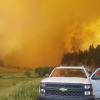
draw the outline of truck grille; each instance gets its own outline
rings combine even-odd
[[[82,85],[77,85],[79,84],[75,85],[77,84],[67,84],[69,85],[64,84],[58,85],[60,84],[47,84],[46,87],[46,95],[57,96],[61,96],[74,97],[82,97],[83,96],[83,92]]]

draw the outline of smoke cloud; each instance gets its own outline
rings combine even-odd
[[[90,44],[94,44],[95,46],[100,43],[100,29],[99,31],[100,23],[100,0],[47,0],[28,0],[30,1],[24,0],[2,0],[4,1],[0,1],[0,59],[4,60],[7,65],[23,66],[25,67],[30,66],[28,67],[36,66],[55,65],[59,65],[63,55],[66,52],[74,52],[79,50],[80,49],[85,50],[83,49],[88,49],[88,48]]]

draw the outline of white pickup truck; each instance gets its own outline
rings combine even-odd
[[[56,67],[52,72],[49,77],[42,80],[41,82],[40,89],[39,88],[40,92],[39,100],[94,100],[94,97],[98,99],[100,99],[100,68],[95,71],[91,76],[90,78],[89,75],[85,68],[84,67],[68,66],[62,66],[60,67]]]

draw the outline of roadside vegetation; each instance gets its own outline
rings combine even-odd
[[[18,68],[8,68],[8,69],[5,67],[0,67],[0,100],[38,100],[39,86],[40,82],[43,77],[45,77],[45,75],[50,73],[53,68],[51,67],[39,67],[35,69],[27,69],[21,70]]]
[[[0,72],[0,100],[38,100],[38,94],[40,81],[42,78],[38,76],[37,75],[34,71],[28,71],[20,72],[14,73],[16,72],[12,73],[11,72],[9,73],[4,73],[3,71],[3,74],[1,70]]]

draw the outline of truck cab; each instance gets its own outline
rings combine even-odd
[[[59,66],[61,67],[56,67],[51,73],[49,77],[42,80],[40,86],[39,93],[40,91],[39,100],[94,100],[93,89],[91,82],[91,80],[88,73],[83,66],[78,67],[74,66]]]

